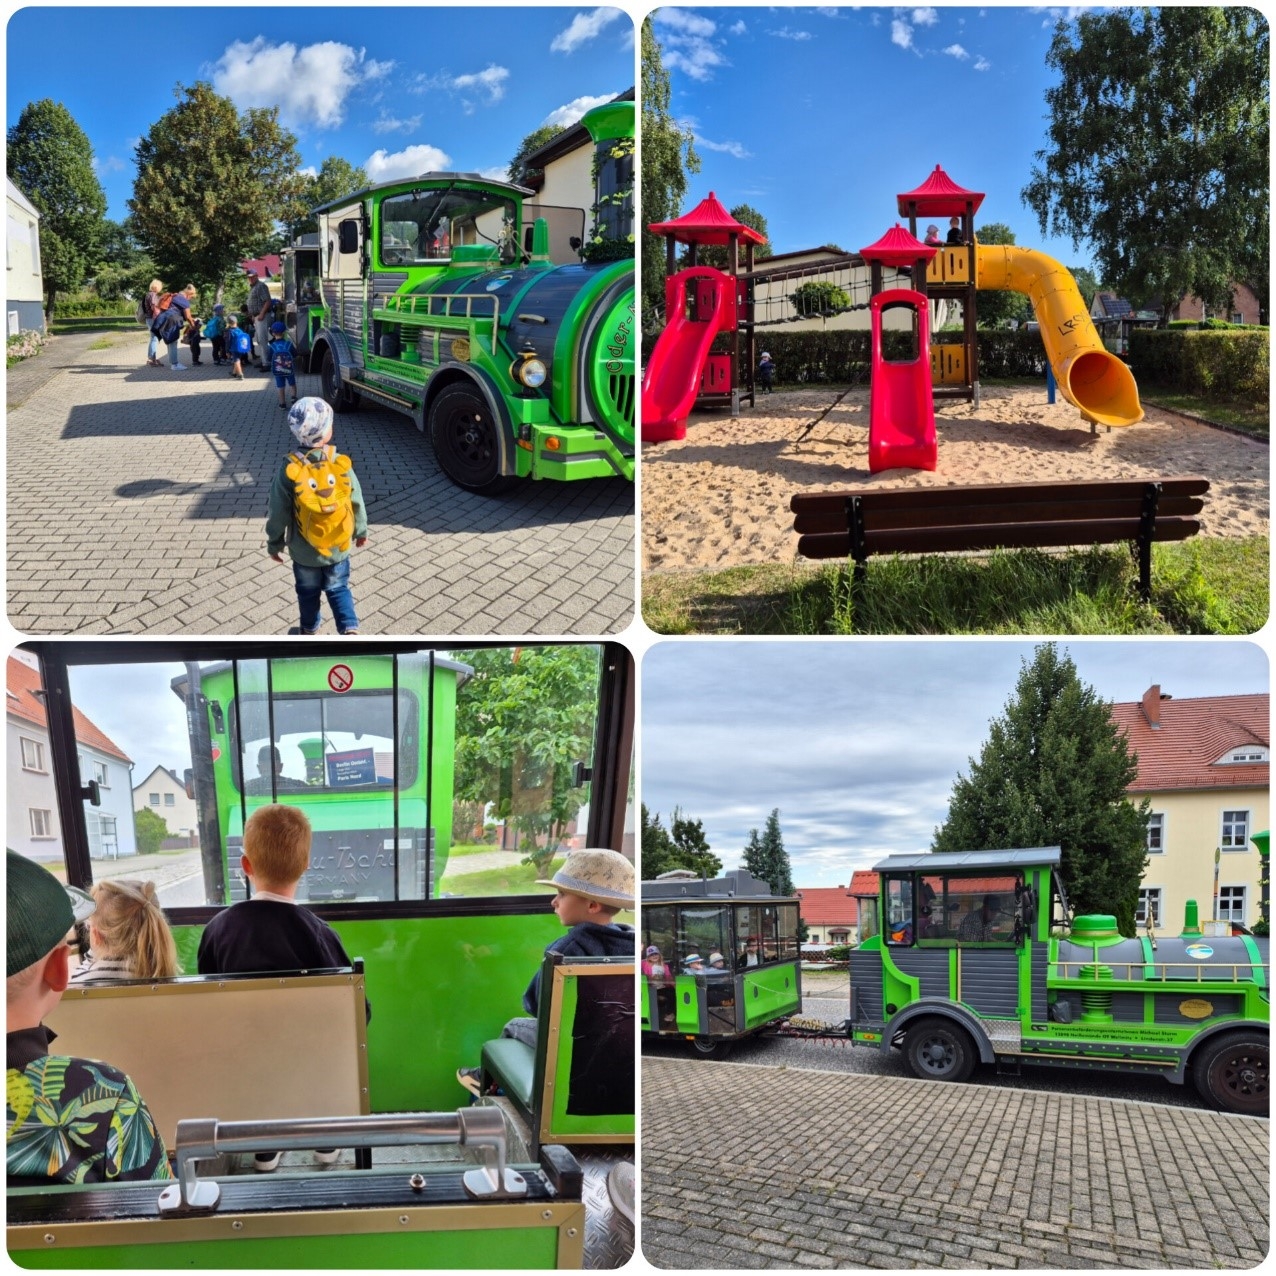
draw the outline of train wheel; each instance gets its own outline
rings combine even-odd
[[[502,475],[502,452],[499,422],[495,420],[482,395],[465,385],[457,384],[443,389],[430,407],[428,427],[431,441],[439,465],[454,482],[467,490],[491,494],[507,486],[510,480]]]
[[[1235,1032],[1209,1043],[1195,1056],[1192,1066],[1194,1082],[1201,1096],[1216,1109],[1247,1115],[1267,1115],[1269,1110],[1269,1042],[1266,1036],[1257,1032]]]
[[[697,1037],[691,1040],[692,1051],[699,1057],[721,1059],[726,1057],[730,1052],[733,1042],[719,1038],[703,1037]]]
[[[909,1068],[918,1078],[960,1082],[969,1078],[976,1062],[974,1045],[967,1031],[942,1018],[925,1018],[909,1027],[905,1036],[903,1047]]]
[[[336,361],[331,348],[325,348],[321,364],[320,375],[323,398],[335,412],[349,411],[354,407],[356,397],[352,391],[341,382]]]

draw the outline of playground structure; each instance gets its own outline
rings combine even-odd
[[[1008,290],[1028,296],[1037,319],[1046,357],[1060,392],[1095,428],[1129,426],[1143,419],[1137,386],[1125,362],[1105,348],[1071,274],[1044,253],[1011,245],[979,245],[974,234],[974,216],[985,195],[960,187],[938,165],[921,186],[897,196],[898,215],[908,218],[908,231],[898,224],[858,256],[831,257],[820,263],[781,272],[755,270],[754,246],[762,237],[730,216],[712,193],[689,215],[648,228],[668,238],[667,321],[644,374],[642,440],[648,442],[685,437],[686,419],[692,409],[729,405],[736,416],[744,399],[753,406],[758,327],[806,318],[777,285],[804,279],[838,280],[845,303],[815,311],[825,320],[849,310],[869,309],[873,335],[870,407],[870,469],[934,468],[934,400],[963,399],[979,405],[976,292]],[[886,360],[881,346],[885,313],[899,308],[913,311],[914,357],[903,362]],[[964,314],[960,341],[931,340],[928,329],[930,302],[959,302]],[[918,218],[960,218],[960,242],[932,247],[916,239]],[[728,247],[728,271],[696,265],[696,244],[720,244]],[[692,266],[676,274],[675,243],[689,243]],[[730,335],[730,353],[712,353],[715,336]],[[866,288],[862,271],[867,263],[871,275]],[[742,271],[739,248],[746,248]]]

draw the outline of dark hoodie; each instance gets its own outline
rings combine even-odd
[[[546,947],[546,953],[559,953],[565,956],[636,956],[636,934],[634,928],[626,924],[585,922],[574,926],[565,934]],[[528,1014],[536,1017],[538,1009],[540,969],[538,968],[523,996],[524,1007]]]

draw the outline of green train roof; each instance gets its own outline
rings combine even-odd
[[[429,172],[412,177],[370,186],[310,209],[310,213],[318,213],[360,201],[367,195],[394,189],[410,190],[422,188],[424,184],[439,184],[463,182],[483,189],[514,195],[521,199],[533,196],[536,192],[527,187],[484,177],[476,172]]]
[[[1036,848],[938,853],[919,853],[891,856],[873,866],[872,871],[880,873],[903,872],[914,870],[935,871],[968,869],[982,871],[997,867],[1018,868],[1042,865],[1056,867],[1061,863],[1061,847],[1055,846]]]

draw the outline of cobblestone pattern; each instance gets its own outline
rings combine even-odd
[[[291,442],[270,376],[248,371],[240,382],[210,364],[181,373],[145,367],[145,338],[128,333],[107,349],[57,355],[10,390],[8,425],[8,603],[11,622],[25,633],[202,635],[284,632],[297,618],[291,571],[265,554],[264,524],[270,480]],[[369,514],[370,542],[353,555],[352,584],[364,634],[599,634],[620,632],[632,620],[635,588],[634,490],[621,480],[523,484],[496,498],[477,497],[454,486],[437,468],[429,445],[405,416],[366,406],[338,417],[334,442],[355,461]],[[300,394],[319,394],[318,376],[298,376]],[[334,632],[324,604],[325,634]]]
[[[648,1262],[659,1268],[1245,1268],[1261,1263],[1268,1249],[1270,1175],[1268,1122],[1177,1108],[990,1087],[648,1058],[643,1061],[641,1245]]]

